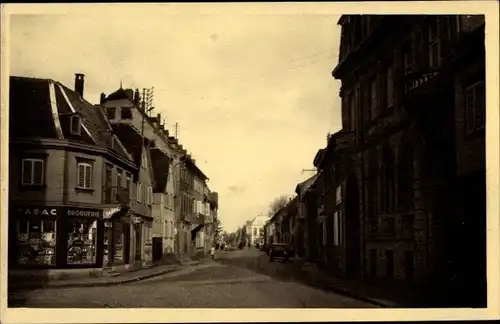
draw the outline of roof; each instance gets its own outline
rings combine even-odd
[[[182,161],[186,162],[186,165],[192,170],[200,177],[203,179],[201,180],[206,180],[209,178],[200,170],[202,169],[198,168],[192,158],[188,155],[184,155],[181,159]]]
[[[158,148],[151,148],[151,156],[153,172],[155,180],[155,184],[154,191],[157,192],[164,192],[167,184],[169,173],[169,168],[172,162],[171,158],[169,157],[162,151]]]
[[[136,130],[132,125],[119,123],[112,126],[114,132],[123,144],[126,149],[132,156],[134,164],[140,167],[143,145],[146,143],[142,142],[145,140]]]
[[[58,138],[97,146],[104,149],[112,150],[125,159],[129,159],[127,152],[123,149],[123,145],[113,136],[111,126],[107,120],[101,107],[97,107],[88,102],[77,93],[58,82],[50,79],[34,78],[11,76],[10,81],[10,136],[28,138]],[[82,131],[80,136],[72,135],[70,131],[70,122],[73,115],[81,117]],[[57,134],[56,124],[60,125],[61,134]],[[55,120],[53,109],[58,114]]]
[[[112,100],[116,100],[127,99],[131,101],[133,101],[133,94],[134,92],[132,91],[132,97],[130,97],[130,92],[131,90],[128,91],[120,87],[119,89],[107,96],[106,95],[105,101]]]
[[[316,174],[311,177],[308,179],[296,185],[296,193],[301,197],[303,197],[304,193],[308,191],[315,182],[319,175],[317,172]]]
[[[9,107],[10,111],[10,133],[10,137],[45,138],[57,138],[57,135],[51,109],[49,91],[49,84],[50,80],[19,77],[10,77],[10,94],[9,92],[10,103]]]

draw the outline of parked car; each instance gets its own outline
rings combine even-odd
[[[274,243],[270,245],[269,254],[268,252],[271,263],[272,262],[277,258],[280,258],[286,261],[288,260],[295,255],[294,249],[290,245],[282,243]]]

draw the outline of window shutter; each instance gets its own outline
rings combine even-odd
[[[474,96],[474,110],[475,128],[476,130],[480,130],[484,129],[485,125],[485,87],[483,82],[481,82],[475,87]]]
[[[150,185],[149,189],[150,203],[151,204],[153,204],[154,200],[153,202],[154,199],[153,194],[153,189]]]
[[[140,201],[141,191],[141,183],[137,183],[136,191],[137,191],[136,195],[137,195],[136,199],[139,203],[141,200]]]
[[[43,161],[41,160],[34,160],[36,161],[32,161],[33,165],[33,184],[38,185],[42,185],[43,183]]]
[[[28,160],[22,160],[22,184],[29,184],[33,183],[32,166],[32,161]]]
[[[91,188],[92,182],[91,184],[92,176],[92,169],[90,165],[85,165],[85,188]]]
[[[466,130],[467,134],[470,134],[474,132],[474,89],[472,88],[467,88],[465,91],[464,97],[465,101],[465,114]]]
[[[78,186],[82,188],[85,186],[85,165],[81,164],[78,164]]]

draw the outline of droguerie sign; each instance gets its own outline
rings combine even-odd
[[[84,217],[100,217],[100,211],[90,210],[69,209],[68,209],[66,213],[67,216]]]

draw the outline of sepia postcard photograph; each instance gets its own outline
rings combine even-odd
[[[494,1],[357,2],[1,4],[1,279],[2,323],[195,322],[259,321],[462,320],[499,319],[499,177],[499,4]]]

